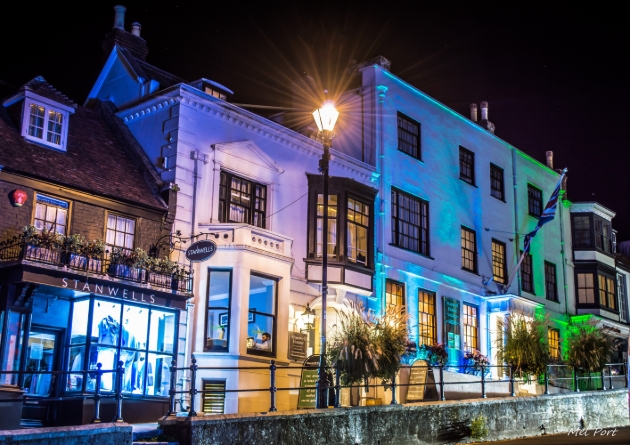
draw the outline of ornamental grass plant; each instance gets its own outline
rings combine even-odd
[[[549,359],[548,336],[548,329],[550,325],[548,318],[540,315],[526,316],[520,312],[506,315],[505,319],[498,319],[498,329],[504,332],[504,338],[498,340],[496,345],[499,353],[507,363],[513,364],[517,373],[537,376],[543,374],[546,370]]]
[[[604,367],[604,365],[610,361],[613,353],[616,349],[616,343],[614,338],[608,329],[599,327],[596,320],[590,319],[589,320],[575,323],[570,323],[567,332],[567,347],[565,359],[568,363],[577,368],[590,372],[600,372]]]

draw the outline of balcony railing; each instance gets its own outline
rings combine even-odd
[[[185,293],[192,293],[193,277],[190,268],[184,265],[178,265],[178,271],[174,272],[158,267],[148,267],[144,266],[138,267],[120,262],[112,261],[110,252],[93,255],[84,255],[68,251],[56,246],[45,246],[29,244],[21,235],[0,243],[0,264],[13,261],[30,261],[97,275],[101,275],[139,283],[147,283],[154,287]],[[130,258],[132,251],[125,249],[119,249],[120,256]]]

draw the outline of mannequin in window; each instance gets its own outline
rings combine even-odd
[[[120,324],[110,315],[102,319],[98,326],[99,336],[98,343],[102,345],[108,345],[117,346],[120,330]],[[97,362],[101,363],[103,370],[115,369],[116,367],[115,359],[116,351],[112,348],[104,348],[98,347],[98,353]],[[102,389],[108,391],[113,389],[113,379],[114,373],[104,373],[102,376]]]
[[[271,351],[271,336],[270,334],[266,332],[262,334],[262,343],[256,343],[254,346],[255,349],[257,349],[265,351]]]

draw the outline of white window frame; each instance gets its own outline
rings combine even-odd
[[[56,149],[66,151],[67,145],[68,126],[70,114],[74,113],[74,109],[38,95],[27,92],[24,102],[22,122],[22,130],[21,135],[26,139],[35,143]],[[31,104],[38,105],[44,107],[44,116],[43,137],[41,138],[29,135],[30,113]],[[62,122],[61,143],[57,144],[47,141],[46,136],[48,132],[48,111],[54,111],[62,114]]]

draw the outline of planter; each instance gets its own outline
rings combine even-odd
[[[102,265],[101,259],[97,258],[92,258],[77,254],[73,253],[68,253],[67,263],[68,267],[81,270],[87,270],[92,272],[96,272],[100,273]]]
[[[146,270],[121,264],[112,263],[109,267],[109,274],[117,278],[130,280],[131,281],[141,282],[145,280]]]
[[[21,420],[23,404],[23,399],[24,391],[16,386],[4,385],[0,385],[0,430],[15,430],[21,428]]]
[[[24,259],[54,263],[59,263],[61,258],[60,252],[51,248],[37,246],[31,245],[26,245],[26,258]]]

